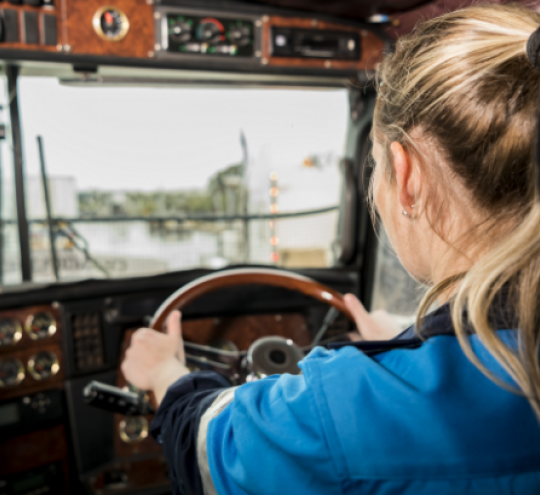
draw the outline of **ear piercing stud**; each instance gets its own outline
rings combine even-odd
[[[409,214],[404,208],[402,211],[402,215],[410,220],[414,220],[416,218],[412,215],[409,215]],[[416,205],[411,205],[411,208],[414,208],[415,206]]]

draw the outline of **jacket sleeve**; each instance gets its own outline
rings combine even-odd
[[[151,433],[158,442],[162,444],[164,452],[169,468],[169,473],[173,486],[174,493],[184,495],[200,495],[204,494],[198,467],[196,451],[198,429],[201,418],[216,398],[225,390],[229,390],[230,384],[223,376],[213,372],[202,371],[186,375],[170,386],[156,414],[151,426]]]
[[[270,377],[222,392],[201,418],[198,434],[197,456],[205,494],[234,495],[253,493],[260,495],[273,495],[281,493],[303,493],[332,495],[342,493],[342,479],[330,453],[315,399],[303,376],[282,375]]]

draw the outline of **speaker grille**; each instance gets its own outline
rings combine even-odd
[[[72,321],[74,352],[74,362],[76,371],[88,371],[104,367],[105,362],[104,353],[102,320],[100,312],[86,312],[77,314],[72,317]]]

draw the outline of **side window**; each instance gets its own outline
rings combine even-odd
[[[372,310],[383,309],[393,314],[405,317],[410,317],[411,324],[417,311],[418,305],[426,291],[426,287],[413,279],[404,268],[391,246],[387,235],[383,228],[381,227],[379,236],[380,240],[378,248],[372,305]]]

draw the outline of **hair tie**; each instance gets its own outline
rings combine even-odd
[[[539,54],[540,46],[540,26],[530,36],[527,42],[526,49],[527,58],[533,67],[540,70],[540,52]]]

